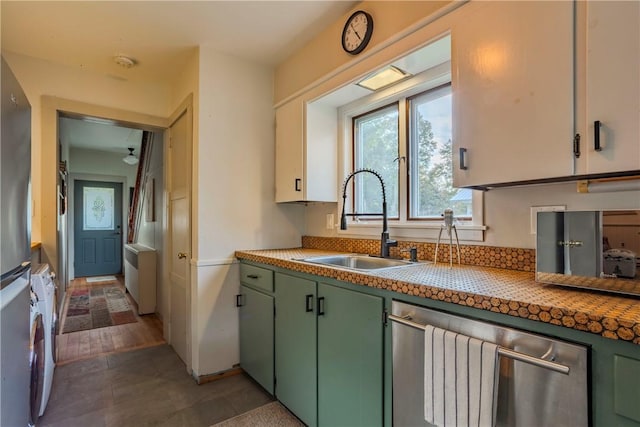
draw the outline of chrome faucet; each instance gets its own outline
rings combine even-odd
[[[343,195],[342,193],[343,202],[340,226],[341,231],[347,229],[346,215],[357,217],[358,216],[378,216],[382,215],[383,219],[381,239],[381,243],[380,256],[383,258],[389,258],[389,248],[398,245],[398,242],[389,238],[387,219],[386,193],[384,181],[379,173],[374,170],[364,168],[366,169],[359,169],[351,173],[345,180],[343,186]],[[348,214],[345,213],[347,184],[357,174],[365,172],[370,173],[377,177],[381,184],[383,201],[382,206],[382,213],[364,213],[360,214],[356,213]]]

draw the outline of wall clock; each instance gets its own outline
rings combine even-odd
[[[371,38],[373,30],[373,21],[371,15],[364,11],[356,11],[346,21],[342,34],[342,48],[348,53],[354,55],[358,54],[365,49]]]

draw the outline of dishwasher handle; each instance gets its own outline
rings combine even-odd
[[[571,372],[569,367],[558,363],[546,360],[499,346],[498,351],[499,355],[547,369],[567,375]],[[409,316],[400,317],[393,315],[388,315],[388,319],[401,324],[418,329],[424,330],[425,325],[411,321]]]

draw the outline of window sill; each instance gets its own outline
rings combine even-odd
[[[436,241],[442,227],[442,223],[395,223],[389,222],[389,231],[392,238],[404,240],[427,241]],[[366,238],[379,237],[382,225],[380,222],[371,222],[359,221],[359,222],[349,222],[347,230],[337,230],[338,236],[343,237],[357,237]],[[458,235],[460,241],[480,242],[484,241],[484,232],[489,228],[484,225],[456,224]],[[449,237],[445,231],[442,235],[441,240],[448,241]]]

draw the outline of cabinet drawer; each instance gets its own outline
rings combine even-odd
[[[240,279],[242,283],[251,287],[269,292],[273,292],[273,271],[259,267],[242,263],[240,266]]]

